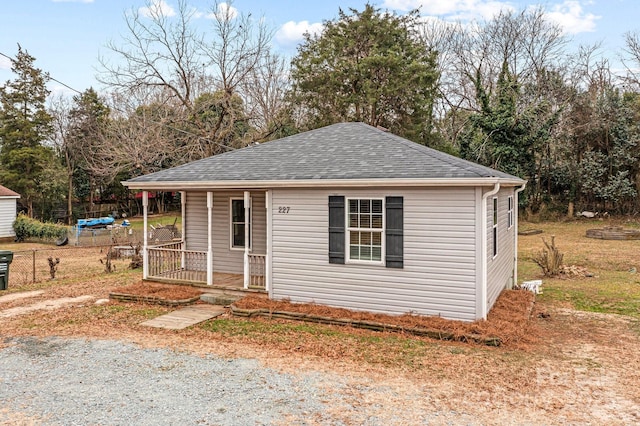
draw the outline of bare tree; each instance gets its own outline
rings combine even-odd
[[[625,33],[625,41],[626,47],[624,50],[627,56],[625,59],[623,56],[622,60],[627,72],[624,81],[628,86],[636,90],[640,90],[640,32],[637,31],[633,32],[629,32]]]
[[[75,170],[75,163],[69,140],[70,122],[70,116],[71,106],[69,98],[63,95],[59,95],[50,100],[49,112],[53,118],[52,122],[53,126],[52,142],[57,153],[63,160],[66,168],[67,190],[67,224],[72,224],[72,213],[74,188],[73,183],[73,177]]]
[[[214,2],[206,17],[211,21],[206,30],[201,32],[194,21],[203,15],[187,5],[186,0],[179,0],[177,10],[171,14],[159,7],[156,1],[148,0],[143,13],[135,9],[124,15],[128,30],[121,45],[111,42],[107,47],[118,57],[112,66],[104,57],[101,61],[103,68],[101,81],[123,93],[133,93],[155,97],[155,104],[167,106],[173,111],[170,123],[153,116],[154,121],[182,134],[191,145],[182,150],[184,161],[209,156],[224,151],[226,146],[236,147],[243,144],[242,137],[248,133],[245,128],[248,122],[245,105],[254,104],[250,94],[244,92],[259,67],[267,66],[272,32],[262,19],[255,20],[251,15],[238,12],[230,2]],[[168,143],[156,141],[160,150]]]
[[[99,77],[99,81],[125,93],[139,88],[162,88],[168,96],[175,97],[187,110],[192,107],[197,82],[202,76],[204,58],[199,48],[202,36],[196,32],[192,25],[196,10],[188,6],[185,0],[179,0],[176,16],[170,16],[152,0],[147,0],[144,14],[133,8],[125,12],[124,19],[129,33],[123,36],[121,45],[112,41],[107,44],[107,48],[117,57],[112,64],[107,58],[101,57],[100,62],[103,69]]]
[[[245,94],[247,116],[256,130],[255,140],[265,140],[271,138],[273,134],[277,134],[283,125],[284,113],[287,106],[285,99],[286,92],[289,88],[289,73],[288,66],[283,58],[277,55],[270,54],[263,57],[259,66],[255,67],[243,82],[241,91]]]

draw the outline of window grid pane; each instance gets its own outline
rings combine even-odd
[[[383,200],[379,199],[350,199],[348,202],[349,214],[348,212],[349,252],[349,257],[351,260],[372,261],[378,262],[382,261],[382,236],[384,219],[383,217],[384,211]]]

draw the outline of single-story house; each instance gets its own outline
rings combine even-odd
[[[12,240],[16,237],[13,228],[13,224],[16,218],[17,208],[17,200],[21,195],[1,185],[0,186],[0,240]]]
[[[468,321],[485,318],[501,291],[516,282],[516,265],[518,192],[524,189],[525,180],[428,148],[363,123],[340,123],[262,144],[258,144],[125,181],[126,188],[142,190],[145,221],[144,278],[200,282],[212,286],[228,284],[234,275],[245,289],[260,288],[272,298],[392,314],[413,313]],[[152,247],[146,236],[148,191],[181,191],[183,234],[180,240]]]

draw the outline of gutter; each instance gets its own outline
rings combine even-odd
[[[492,190],[489,191],[482,196],[481,209],[482,207],[481,218],[482,223],[481,227],[482,231],[481,246],[481,292],[480,297],[482,305],[481,310],[481,317],[486,320],[487,316],[487,302],[488,274],[487,248],[488,240],[487,233],[488,235],[487,220],[487,198],[494,195],[500,190],[500,182],[496,182]]]
[[[474,186],[492,186],[498,184],[518,186],[526,182],[520,179],[490,177],[488,178],[465,178],[461,179],[451,178],[419,179],[315,179],[263,180],[195,181],[146,181],[142,182],[130,181],[124,181],[120,183],[129,189],[150,190],[201,190],[224,189],[254,189],[277,188],[294,188],[325,187],[342,188],[367,187],[451,187]]]
[[[518,194],[524,190],[526,186],[526,181],[521,187],[515,190],[514,197],[514,223],[515,227],[514,234],[514,256],[513,279],[513,286],[517,285],[518,281],[518,272],[517,268],[518,258],[518,238],[519,218],[518,211],[519,213],[518,202],[519,196]]]

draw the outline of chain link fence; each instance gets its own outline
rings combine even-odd
[[[85,228],[79,228],[76,225],[69,230],[68,237],[69,244],[75,246],[83,246],[81,247],[94,246],[121,245],[134,245],[142,241],[144,235],[142,230],[135,230],[125,227],[118,227],[97,229]]]
[[[51,248],[42,248],[27,250],[18,250],[13,252],[13,260],[9,267],[9,288],[18,288],[33,283],[44,281],[52,278],[52,268],[55,279],[77,278],[85,276],[91,276],[105,272],[105,264],[108,251],[114,246],[112,244],[86,247],[76,247],[72,246]],[[117,272],[128,268],[131,262],[130,257],[134,250],[131,245],[123,245],[114,251],[115,257],[112,257],[111,262]]]

